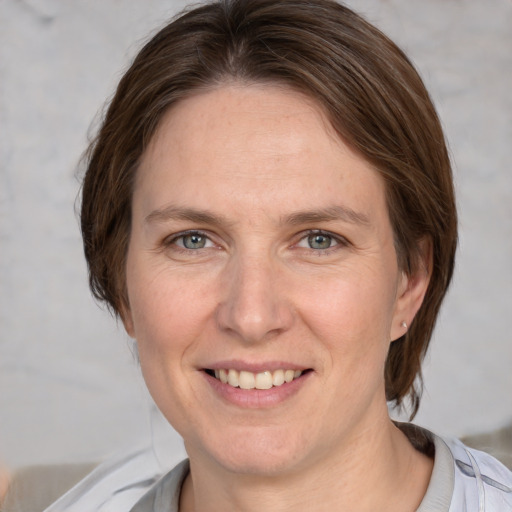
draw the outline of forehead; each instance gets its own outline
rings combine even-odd
[[[162,158],[164,152],[174,151],[177,157],[194,157],[199,159],[208,152],[208,157],[228,155],[238,157],[232,161],[233,171],[253,170],[243,158],[251,153],[265,160],[278,156],[282,158],[291,157],[308,148],[312,152],[325,146],[336,146],[338,150],[343,150],[341,142],[318,104],[311,98],[290,88],[273,85],[240,85],[232,84],[199,93],[178,102],[166,113],[146,152],[145,158]],[[171,147],[167,144],[172,139],[175,145]]]
[[[380,177],[365,160],[349,148],[337,135],[320,107],[309,97],[285,87],[253,85],[249,86],[229,85],[197,94],[179,102],[165,115],[142,159],[135,187],[135,197],[143,200],[145,209],[163,206],[167,203],[201,203],[202,207],[223,208],[218,200],[239,204],[247,211],[249,207],[272,210],[312,207],[341,200],[352,202],[351,209],[378,209],[384,203],[384,186]]]

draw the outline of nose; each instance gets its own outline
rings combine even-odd
[[[221,301],[218,306],[216,318],[220,329],[238,338],[247,343],[254,343],[270,339],[289,329],[293,322],[293,310],[290,303],[287,299],[287,292],[283,277],[283,270],[269,257],[250,257],[237,257],[225,270],[224,287]]]

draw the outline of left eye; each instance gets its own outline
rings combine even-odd
[[[325,250],[330,248],[339,244],[339,241],[333,236],[326,233],[311,233],[304,237],[297,245],[300,247],[305,247],[316,250]]]

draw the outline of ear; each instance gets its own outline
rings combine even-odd
[[[126,332],[130,337],[134,339],[135,335],[134,324],[132,314],[129,306],[124,300],[120,310],[120,316]]]
[[[426,238],[420,241],[418,245],[419,251],[419,260],[413,273],[408,274],[404,271],[401,272],[397,288],[397,295],[391,330],[391,342],[404,335],[413,322],[415,316],[422,304],[431,278],[433,257],[431,240]]]

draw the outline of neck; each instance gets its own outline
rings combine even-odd
[[[330,453],[288,472],[270,476],[243,474],[230,471],[216,463],[190,453],[191,472],[182,489],[180,512],[231,510],[279,512],[293,510],[307,510],[313,512],[337,510],[349,510],[353,512],[367,512],[377,510],[384,512],[412,512],[416,510],[427,489],[434,461],[415,450],[405,436],[386,416],[383,421],[359,430],[358,434]]]

